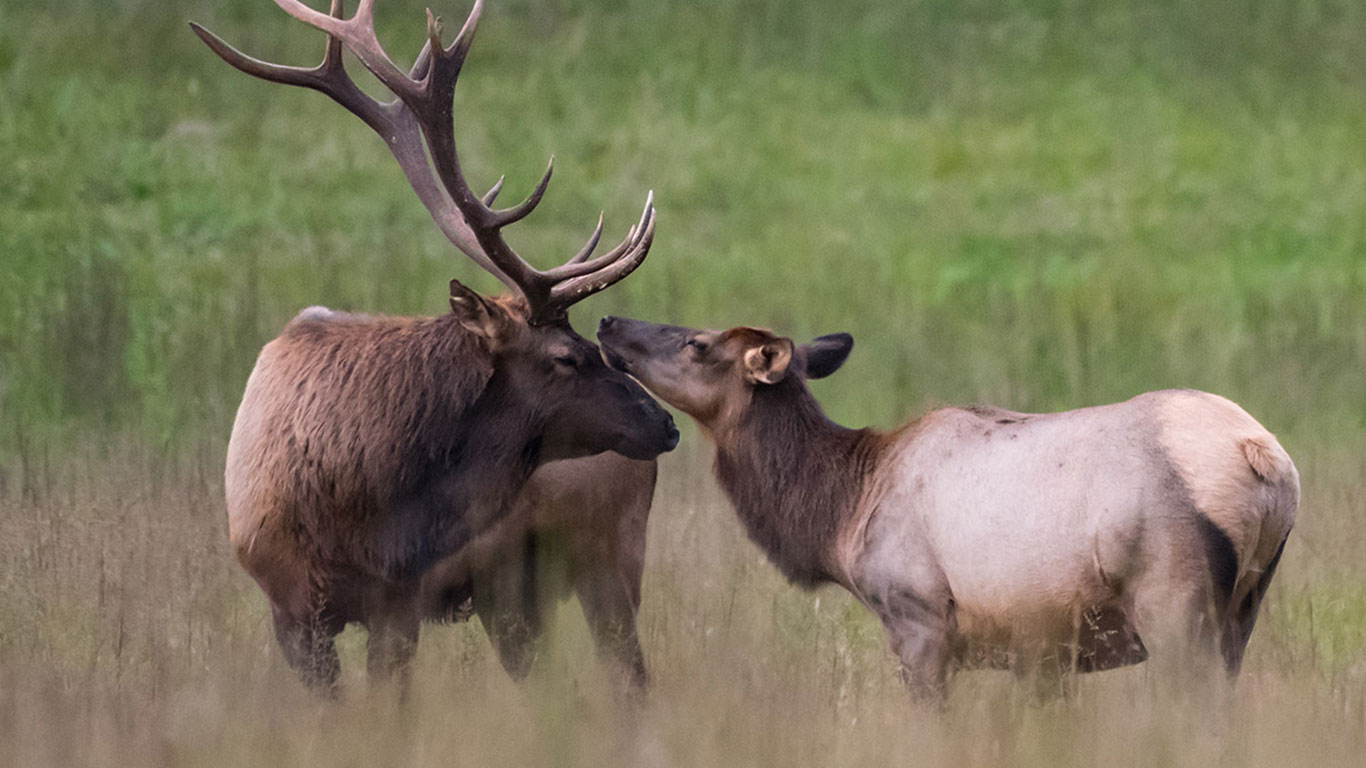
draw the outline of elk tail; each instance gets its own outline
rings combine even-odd
[[[1289,456],[1274,438],[1267,435],[1245,438],[1240,443],[1240,447],[1252,471],[1263,481],[1270,484],[1278,483],[1287,476],[1292,465]]]

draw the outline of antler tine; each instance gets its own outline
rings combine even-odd
[[[613,250],[592,259],[602,235],[602,215],[587,243],[567,263],[547,271],[538,270],[521,258],[504,240],[502,229],[530,215],[543,199],[554,170],[554,156],[531,194],[518,205],[497,210],[491,207],[504,185],[501,177],[485,195],[476,195],[464,177],[454,138],[452,104],[455,86],[482,16],[483,0],[476,0],[459,33],[449,46],[442,46],[442,20],[427,10],[427,40],[410,70],[402,73],[383,50],[374,31],[374,0],[361,0],[354,14],[346,19],[340,0],[334,0],[326,15],[297,0],[274,0],[289,15],[329,34],[324,62],[313,68],[286,67],[250,58],[195,24],[194,31],[221,57],[240,70],[270,81],[309,87],[327,94],[380,133],[421,201],[448,239],[467,255],[526,299],[533,324],[562,320],[568,305],[627,276],[644,259],[652,242],[655,216],[651,193],[639,221]],[[398,99],[382,103],[365,94],[346,73],[341,57],[344,46]]]
[[[408,76],[415,80],[423,76],[430,66],[431,54],[432,47],[429,41],[424,44],[410,70]]]
[[[319,84],[319,73],[321,65],[313,67],[300,67],[275,64],[255,58],[240,51],[197,23],[192,21],[188,23],[198,37],[203,41],[221,58],[237,69],[255,77],[278,83],[308,87],[314,87]]]
[[[578,256],[561,266],[547,271],[546,276],[556,281],[564,280],[585,275],[604,268],[614,263],[625,254],[627,250],[637,245],[648,221],[654,216],[653,193],[648,194],[640,221],[629,229],[625,238],[611,250],[591,260],[577,260]]]
[[[341,39],[332,34],[328,34],[324,55],[324,59],[319,68],[327,71],[344,70],[343,51],[343,45]],[[343,0],[331,0],[329,15],[334,18],[344,18]]]
[[[299,0],[275,0],[276,5],[293,17],[342,41],[365,67],[386,87],[406,103],[417,97],[420,90],[417,82],[399,70],[382,48],[374,31],[373,6],[375,0],[360,0],[355,14],[349,19],[322,13],[308,6]]]
[[[493,211],[494,226],[501,228],[524,218],[534,211],[541,201],[547,188],[553,173],[554,161],[553,154],[550,159],[545,173],[531,194],[521,203],[510,208]]]
[[[428,48],[432,50],[439,50],[444,52],[444,48],[441,42],[442,22],[441,18],[435,15],[432,11],[430,7],[425,9],[427,20]]]
[[[449,57],[459,65],[463,63],[472,44],[479,20],[482,16],[483,0],[475,0],[471,12],[451,45],[444,50],[444,54]]]
[[[491,206],[502,189],[506,176],[500,176],[498,180],[483,197],[481,201],[485,206]]]
[[[577,264],[586,261],[591,255],[599,243],[603,232],[604,220],[605,212],[600,212],[599,219],[593,232],[585,244],[576,255],[569,260],[566,264]]]
[[[190,26],[197,36],[221,58],[234,67],[248,74],[271,82],[306,87],[324,93],[358,116],[375,130],[383,134],[393,132],[393,121],[386,112],[385,105],[364,93],[345,73],[341,55],[341,40],[335,35],[329,34],[323,61],[314,67],[299,67],[276,64],[257,59],[240,51],[197,23],[190,21]],[[342,14],[342,0],[333,0],[331,10],[336,18]]]
[[[593,273],[564,280],[556,285],[551,294],[550,301],[557,307],[567,307],[622,280],[638,268],[648,254],[655,232],[656,214],[651,206],[645,217],[645,226],[638,230],[634,241],[627,251],[620,258],[610,265]]]

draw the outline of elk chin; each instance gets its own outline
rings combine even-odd
[[[620,447],[615,450],[628,458],[639,460],[652,460],[661,454],[669,452],[676,448],[680,440],[680,434],[670,414],[647,396],[648,410],[653,411],[652,419],[659,424],[654,441],[648,444],[638,438],[637,433],[633,430],[626,431],[623,435]]]
[[[684,373],[671,361],[657,361],[644,352],[633,357],[629,353],[613,347],[600,333],[600,347],[603,351],[604,360],[615,370],[626,373],[639,382],[655,397],[695,418],[706,409],[698,406],[688,394]]]
[[[543,434],[539,444],[539,459],[541,463],[590,456],[608,451],[612,451],[634,460],[652,460],[676,447],[680,436],[671,416],[641,389],[639,398],[628,406],[603,429],[602,413],[594,414],[592,421],[580,418],[581,412],[568,413],[559,418],[552,419]]]

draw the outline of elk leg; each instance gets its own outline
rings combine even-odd
[[[542,614],[537,581],[536,534],[528,534],[519,553],[515,548],[506,557],[475,575],[473,595],[475,610],[499,656],[500,662],[511,678],[520,681],[528,675],[535,657],[534,646],[541,632]]]
[[[1029,701],[1037,703],[1051,702],[1059,698],[1067,699],[1072,695],[1075,682],[1072,672],[1077,666],[1073,654],[1069,648],[1068,652],[1029,654],[1027,653],[1011,660],[1009,667],[1022,691]]]
[[[907,590],[893,592],[875,607],[888,632],[892,647],[901,662],[901,676],[916,703],[942,702],[946,692],[946,684],[952,649],[952,636],[955,628],[952,601],[943,609]]]
[[[1236,677],[1240,671],[1245,650],[1256,621],[1261,603],[1270,585],[1285,545],[1283,539],[1276,553],[1253,587],[1237,607],[1226,617],[1220,640],[1220,649],[1223,655],[1226,672],[1230,678]]]
[[[913,699],[919,703],[942,701],[946,691],[946,687],[950,645],[944,633],[933,628],[903,623],[894,628],[889,628],[893,649],[901,660],[901,676]]]
[[[367,620],[367,674],[372,686],[377,683],[381,684],[393,679],[396,674],[400,699],[406,699],[410,676],[410,663],[416,652],[419,637],[420,619],[416,611],[403,611],[396,608]]]
[[[648,674],[637,630],[637,616],[640,600],[640,574],[622,573],[628,569],[601,567],[576,579],[576,591],[586,620],[593,635],[599,658],[612,669],[613,676],[626,684],[627,688],[633,692],[643,691],[649,684]]]
[[[650,682],[638,632],[638,616],[641,600],[648,517],[654,493],[657,467],[632,464],[617,491],[591,511],[591,524],[571,530],[569,535],[570,577],[586,621],[593,635],[597,654],[620,692],[633,697],[643,694]]]
[[[1133,619],[1137,632],[1150,652],[1149,664],[1162,670],[1158,673],[1172,680],[1188,680],[1205,677],[1214,661],[1219,624],[1210,591],[1179,576],[1179,570],[1153,574],[1133,586]]]
[[[316,615],[310,615],[302,618],[291,614],[276,604],[271,605],[276,638],[290,667],[294,669],[306,686],[329,697],[336,696],[340,665],[334,642],[336,632]]]

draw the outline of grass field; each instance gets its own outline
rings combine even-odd
[[[844,329],[858,340],[846,370],[813,388],[842,423],[888,425],[940,403],[989,402],[1025,411],[1079,407],[1173,385],[1207,389],[1235,399],[1281,437],[1304,478],[1302,513],[1234,691],[1197,694],[1138,668],[1086,678],[1071,700],[1031,705],[1006,675],[961,675],[944,714],[912,710],[876,622],[838,590],[803,593],[786,586],[745,538],[709,477],[709,448],[695,431],[664,461],[651,526],[642,633],[656,684],[646,705],[623,713],[608,693],[576,609],[566,606],[528,684],[507,682],[477,625],[425,630],[413,705],[403,714],[352,674],[344,704],[320,706],[294,683],[272,643],[265,601],[227,552],[220,471],[232,414],[257,350],[303,305],[385,313],[442,312],[448,278],[497,288],[442,240],[372,132],[321,96],[253,81],[216,60],[187,29],[192,18],[261,57],[312,64],[322,41],[266,1],[0,1],[0,745],[0,765],[795,765],[1360,765],[1366,758],[1366,167],[1366,7],[1352,0],[993,0],[817,3],[810,0],[492,0],[456,99],[459,147],[477,186],[508,173],[510,196],[528,191],[552,152],[558,169],[542,209],[512,232],[514,245],[543,265],[569,256],[605,207],[610,232],[623,230],[651,188],[661,211],[655,248],[639,273],[574,312],[581,332],[609,313],[702,326],[758,324],[803,337]],[[422,3],[382,2],[378,30],[397,59],[421,44]],[[351,632],[343,648],[354,669],[364,638]],[[459,3],[433,8],[451,20],[468,10]]]

